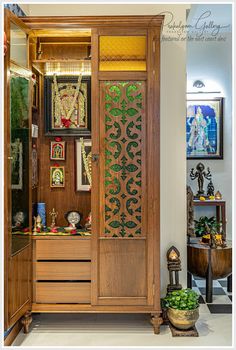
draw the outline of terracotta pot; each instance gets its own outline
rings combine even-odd
[[[194,326],[199,317],[199,308],[198,308],[191,310],[179,310],[171,308],[168,308],[167,311],[167,315],[169,320],[172,324],[174,326],[179,329],[183,329],[184,330],[188,329]]]

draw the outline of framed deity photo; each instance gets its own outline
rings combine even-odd
[[[91,137],[91,76],[55,76],[45,76],[44,94],[45,98],[45,134],[49,136],[64,136],[62,135],[71,136],[75,136]]]
[[[186,141],[187,159],[223,159],[223,98],[215,98],[215,99],[187,100],[186,126]]]
[[[65,187],[65,179],[64,170],[64,166],[51,166],[50,169],[50,187],[52,188]]]
[[[76,191],[89,191],[91,187],[90,183],[91,175],[91,157],[92,159],[91,150],[91,139],[83,140],[80,139],[75,141],[76,153],[75,151],[76,157]]]
[[[53,160],[65,160],[65,141],[50,141],[50,159]]]

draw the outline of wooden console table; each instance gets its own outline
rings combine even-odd
[[[206,302],[211,304],[212,300],[212,296],[213,280],[227,277],[227,288],[228,292],[232,292],[232,246],[231,242],[227,241],[227,247],[223,248],[219,247],[215,249],[210,248],[208,245],[201,244],[199,238],[191,238],[190,244],[187,245],[187,268],[188,272],[187,279],[187,284],[188,288],[192,288],[192,275],[207,279],[206,280]]]
[[[193,201],[193,206],[215,206],[216,208],[216,216],[217,222],[222,222],[222,226],[223,230],[226,236],[226,202],[222,200],[207,200],[203,201],[195,199]]]

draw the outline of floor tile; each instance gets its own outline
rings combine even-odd
[[[207,304],[208,307],[211,313],[218,314],[231,314],[232,312],[232,304]]]
[[[211,304],[232,304],[232,301],[230,299],[228,295],[213,295],[213,300]]]
[[[205,304],[200,304],[199,307],[199,313],[200,315],[205,314],[205,313],[210,314],[210,311],[207,305],[208,304],[203,303]]]
[[[219,284],[223,287],[227,287],[227,280],[218,280]]]
[[[206,285],[206,280],[204,279],[200,280],[195,281],[196,285],[196,286],[201,287],[205,287]],[[222,288],[222,287],[218,281],[217,280],[213,280],[213,287],[218,288]]]
[[[226,294],[224,290],[222,289],[224,288],[216,288],[218,287],[214,288],[213,286],[213,289],[212,294],[215,295],[224,295]],[[201,294],[206,295],[206,288],[199,288]]]
[[[204,304],[205,302],[204,298],[203,298],[201,294],[199,297],[199,304]]]
[[[226,294],[231,295],[232,295],[232,292],[228,292],[227,289],[227,287],[222,287]]]

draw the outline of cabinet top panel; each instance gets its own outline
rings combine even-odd
[[[52,16],[38,16],[20,17],[23,22],[32,29],[49,29],[56,28],[60,29],[65,28],[69,29],[76,28],[85,28],[108,27],[129,27],[127,28],[136,27],[146,27],[144,28],[153,27],[161,27],[165,16],[160,15],[152,16],[148,15],[146,16],[139,16],[137,15],[133,16],[127,15],[129,16]]]

